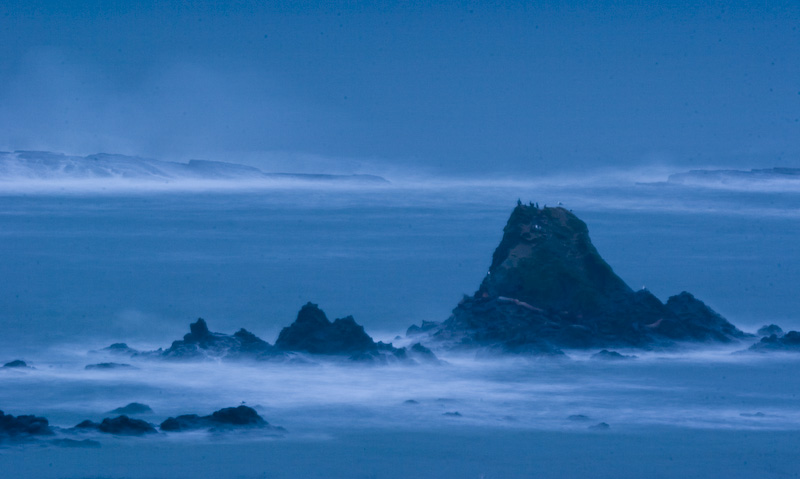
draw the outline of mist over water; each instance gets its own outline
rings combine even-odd
[[[492,460],[481,464],[488,477],[523,477],[526,454],[509,455],[517,441],[566,441],[553,455],[593,440],[604,444],[591,461],[603,464],[604,448],[628,448],[656,437],[668,438],[652,461],[681,456],[681,441],[708,441],[705,454],[717,454],[717,447],[765,450],[776,436],[800,429],[796,403],[800,387],[793,379],[800,358],[790,355],[737,355],[749,342],[711,349],[703,346],[672,352],[621,351],[639,358],[618,363],[590,359],[591,351],[567,351],[569,359],[497,358],[436,351],[446,365],[368,367],[341,363],[292,364],[202,361],[193,363],[130,359],[94,352],[116,341],[143,350],[170,346],[198,316],[206,319],[211,330],[230,334],[243,326],[271,343],[308,300],[319,304],[331,319],[351,314],[374,338],[405,346],[404,330],[413,323],[445,320],[462,295],[473,293],[485,273],[508,215],[518,199],[568,207],[586,222],[597,250],[632,288],[647,287],[662,300],[687,289],[746,332],[774,322],[786,330],[798,328],[796,282],[800,269],[800,192],[768,187],[720,189],[595,176],[532,181],[397,179],[381,187],[301,185],[234,189],[202,188],[157,191],[147,189],[4,192],[0,200],[0,275],[6,282],[0,293],[0,362],[23,358],[37,369],[0,371],[0,408],[8,414],[40,414],[62,429],[113,415],[109,411],[133,401],[149,404],[155,412],[136,416],[155,424],[177,414],[201,414],[242,403],[255,408],[266,420],[289,431],[286,436],[192,433],[147,439],[104,437],[98,456],[67,455],[52,448],[0,453],[0,459],[28,477],[78,477],[88,461],[114,471],[109,458],[133,448],[162,466],[117,469],[116,477],[156,477],[165,470],[181,478],[185,444],[208,449],[228,468],[220,476],[256,477],[257,464],[241,458],[244,450],[296,468],[276,471],[275,477],[302,477],[322,469],[302,459],[304,452],[342,447],[342,457],[355,461],[368,446],[433,459],[418,448],[421,436],[438,438],[431,451],[454,447],[469,455],[492,449]],[[30,455],[65,466],[63,475],[18,462]],[[386,453],[369,464],[377,477],[407,477],[386,466]],[[109,361],[130,363],[136,369],[84,370],[86,365]],[[760,434],[757,444],[726,443],[727,434]],[[476,437],[491,437],[497,446],[473,443]],[[589,427],[604,421],[609,431],[591,431]],[[336,476],[345,477],[355,469],[342,465]],[[773,463],[762,461],[755,471],[764,472]],[[550,461],[544,471],[559,476]]]

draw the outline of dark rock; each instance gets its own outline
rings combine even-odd
[[[21,360],[14,360],[4,364],[2,367],[5,368],[23,368],[21,369],[28,368],[33,369],[32,367],[28,366],[28,365],[25,361]]]
[[[99,424],[93,421],[87,419],[74,426],[74,429],[98,429],[99,425]]]
[[[97,441],[89,439],[80,440],[76,440],[67,438],[61,438],[50,441],[52,444],[60,447],[71,448],[100,448],[101,444]]]
[[[323,354],[334,355],[363,353],[377,351],[378,347],[371,337],[367,335],[362,326],[358,325],[351,316],[330,321],[318,306],[310,302],[301,308],[294,323],[281,331],[275,345],[284,350],[305,352],[315,354]]]
[[[443,413],[444,416],[453,417],[463,417],[461,416],[463,415],[456,411],[452,412],[447,412]]]
[[[419,361],[427,363],[436,364],[440,363],[440,361],[432,351],[428,348],[424,346],[420,343],[416,343],[408,348],[408,352],[409,356]]]
[[[282,329],[275,344],[276,348],[286,351],[325,355],[347,356],[351,361],[373,364],[385,364],[401,362],[414,363],[412,356],[424,361],[437,360],[432,352],[421,346],[411,353],[405,348],[397,348],[390,344],[374,341],[364,330],[363,326],[357,324],[351,315],[331,322],[317,305],[309,302],[301,308],[295,321],[288,327]]]
[[[200,429],[214,429],[218,430],[223,429],[262,428],[285,433],[285,429],[271,425],[266,421],[253,409],[243,405],[236,407],[224,408],[213,413],[207,416],[200,416],[196,414],[181,415],[176,417],[171,417],[166,420],[160,425],[160,430],[165,431],[176,432]]]
[[[136,402],[132,402],[125,406],[117,408],[109,412],[112,414],[124,414],[128,415],[133,414],[139,414],[152,413],[153,411],[148,405]]]
[[[634,355],[624,355],[619,353],[615,351],[611,351],[604,349],[599,352],[592,355],[591,358],[595,360],[600,360],[613,361],[634,359],[638,357]]]
[[[407,336],[411,336],[429,332],[441,326],[441,324],[436,322],[428,321],[422,321],[421,326],[412,325],[407,329],[406,334]]]
[[[784,334],[783,330],[779,326],[774,324],[766,325],[758,329],[757,335],[761,337],[767,337],[772,335],[781,336]]]
[[[588,416],[581,414],[577,414],[575,415],[571,415],[567,417],[568,420],[573,421],[579,422],[583,422],[591,420]]]
[[[230,407],[219,410],[212,413],[210,420],[216,423],[235,426],[262,426],[266,425],[266,421],[252,408],[242,405],[235,407]]]
[[[418,401],[411,399],[404,401],[403,405],[404,404],[409,405],[418,405],[419,403]]]
[[[239,359],[243,358],[260,359],[265,359],[275,354],[274,348],[269,344],[243,328],[232,335],[223,334],[210,331],[204,319],[200,318],[194,323],[190,324],[190,332],[184,336],[183,340],[174,341],[171,346],[161,354],[162,357],[174,359],[192,359],[209,357],[216,358]]]
[[[590,430],[608,430],[610,429],[610,425],[604,422],[603,422],[598,423],[598,424],[590,426],[589,427]]]
[[[12,415],[8,415],[0,410],[0,442],[6,439],[13,440],[23,440],[31,438],[33,436],[45,436],[54,434],[46,418],[29,415],[21,415],[16,417]]]
[[[104,362],[105,363],[92,364],[84,366],[86,370],[91,370],[114,369],[139,369],[129,364],[124,363]]]
[[[455,348],[486,348],[507,352],[547,355],[564,355],[560,348],[639,347],[670,346],[679,341],[699,341],[730,342],[747,336],[703,303],[686,292],[670,298],[665,304],[645,289],[634,292],[601,257],[591,242],[586,224],[562,207],[544,208],[520,203],[514,210],[504,229],[503,239],[494,253],[489,271],[475,294],[464,298],[441,326],[427,324],[429,337]],[[412,327],[411,334],[420,334],[423,327]]]
[[[115,343],[101,350],[102,351],[122,355],[130,356],[134,356],[140,353],[138,350],[131,348],[125,343]]]
[[[761,340],[749,347],[748,351],[757,352],[782,351],[791,352],[800,352],[800,332],[794,331],[790,331],[781,336],[774,334],[770,336],[761,338]]]
[[[152,425],[142,420],[129,418],[125,414],[114,418],[104,418],[100,424],[96,423],[90,420],[83,421],[74,427],[75,429],[96,430],[103,433],[118,435],[132,435],[136,436],[155,433],[157,432]]]

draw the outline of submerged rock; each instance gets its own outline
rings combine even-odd
[[[752,345],[747,351],[756,352],[782,351],[789,352],[800,352],[800,332],[794,331],[790,331],[781,336],[774,334],[767,337],[763,337],[760,341]]]
[[[591,420],[591,418],[585,415],[581,414],[574,414],[576,415],[571,415],[567,417],[568,420],[578,422],[583,422]]]
[[[181,415],[176,417],[170,417],[160,424],[160,429],[163,431],[176,432],[203,429],[213,429],[217,430],[224,429],[259,428],[267,429],[279,432],[285,432],[284,428],[271,425],[265,420],[253,409],[243,405],[236,407],[223,408],[207,416],[200,416],[196,414]]]
[[[149,423],[145,421],[137,419],[132,419],[125,415],[122,415],[115,418],[105,418],[99,424],[90,420],[85,420],[73,427],[74,429],[95,430],[104,433],[116,435],[136,435],[134,436],[157,433],[156,429]]]
[[[620,353],[615,351],[611,351],[604,349],[599,352],[592,355],[590,359],[597,360],[614,361],[635,359],[638,357],[634,355],[624,355]]]
[[[54,435],[53,431],[49,425],[49,421],[45,418],[32,415],[27,415],[13,416],[0,411],[0,443],[4,440],[24,440],[29,439],[34,436],[43,436]]]
[[[670,298],[665,304],[646,290],[634,291],[617,276],[592,245],[586,224],[569,211],[560,207],[551,208],[519,203],[506,224],[503,237],[493,256],[489,271],[474,295],[463,299],[444,323],[410,328],[410,333],[419,334],[425,329],[430,339],[441,341],[452,347],[487,348],[508,352],[554,355],[563,354],[560,348],[633,347],[668,346],[680,341],[730,342],[747,336],[702,302],[685,292]]]
[[[136,402],[132,402],[125,406],[114,409],[115,410],[110,411],[111,414],[142,414],[151,413],[154,411],[148,405]]]
[[[610,429],[610,425],[604,422],[603,422],[598,423],[598,424],[590,426],[589,427],[590,430],[608,430]]]
[[[105,362],[101,363],[86,365],[85,368],[87,370],[95,370],[118,369],[139,369],[129,364],[123,363]]]

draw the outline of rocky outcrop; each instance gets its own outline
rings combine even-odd
[[[783,336],[784,332],[780,326],[773,324],[763,326],[757,330],[757,335],[760,337],[766,337],[774,335],[779,336]]]
[[[314,354],[337,355],[349,355],[373,352],[378,350],[378,346],[369,335],[365,332],[363,327],[357,324],[351,315],[331,322],[320,308],[315,304],[309,302],[301,308],[295,321],[288,327],[283,328],[275,344],[278,348],[288,351],[296,351]]]
[[[49,436],[54,434],[46,418],[28,415],[13,416],[0,411],[0,442],[7,441],[21,441],[33,438],[37,436]]]
[[[136,402],[132,402],[122,407],[117,408],[109,412],[112,414],[129,415],[136,414],[140,414],[153,413],[153,411],[148,405]]]
[[[330,321],[322,310],[315,304],[309,303],[302,307],[293,323],[282,330],[274,346],[243,328],[231,335],[210,331],[205,320],[201,318],[190,325],[190,331],[180,340],[175,340],[167,350],[138,351],[123,343],[116,343],[100,351],[108,353],[153,359],[195,360],[207,358],[231,360],[240,359],[282,361],[306,363],[308,355],[315,357],[343,357],[353,361],[380,364],[397,362],[418,363],[439,363],[433,351],[417,343],[408,348],[398,348],[389,343],[375,342],[351,316]],[[86,366],[86,369],[108,369],[125,367],[130,365],[118,363],[100,363]]]
[[[196,414],[190,414],[171,417],[161,423],[160,430],[168,432],[177,432],[204,429],[222,430],[255,428],[272,430],[276,432],[285,432],[284,428],[271,425],[265,420],[253,409],[243,405],[236,407],[223,408],[207,416],[200,416]]]
[[[33,369],[32,367],[28,365],[25,361],[17,359],[6,363],[2,366],[2,368],[9,369]]]
[[[751,346],[747,351],[756,352],[768,352],[775,351],[796,352],[800,352],[800,332],[796,331],[789,331],[782,335],[774,334],[761,338],[761,340]]]
[[[122,415],[115,418],[105,418],[99,424],[89,420],[85,420],[73,427],[77,430],[94,430],[103,433],[117,435],[136,436],[157,433],[156,429],[150,424],[145,421],[137,419],[132,419],[125,415]]]
[[[702,302],[685,292],[670,298],[665,304],[646,290],[634,291],[617,276],[592,245],[586,224],[565,208],[546,208],[518,203],[505,227],[502,240],[494,253],[489,270],[475,294],[464,298],[454,310],[450,318],[440,325],[425,324],[409,329],[410,335],[425,333],[433,340],[441,341],[453,347],[483,347],[501,351],[554,355],[562,354],[560,348],[639,347],[668,346],[681,341],[730,342],[747,336]]]
[[[174,341],[171,346],[160,355],[165,358],[182,359],[193,359],[206,357],[234,359],[239,358],[263,358],[271,356],[276,352],[270,344],[244,329],[240,330],[232,335],[223,334],[210,331],[204,319],[200,318],[194,323],[190,324],[190,332],[186,334],[182,340]]]
[[[612,351],[604,349],[594,354],[590,358],[594,360],[609,361],[615,361],[635,359],[638,357],[634,355],[624,355],[616,351]]]
[[[276,348],[286,351],[306,353],[316,355],[343,356],[353,361],[381,364],[397,362],[438,362],[432,351],[417,343],[409,349],[394,347],[391,343],[375,342],[364,330],[363,326],[357,324],[352,316],[336,319],[332,323],[317,305],[309,302],[301,308],[294,323],[282,330],[275,344]]]

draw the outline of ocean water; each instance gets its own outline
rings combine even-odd
[[[230,333],[243,326],[271,343],[307,300],[319,304],[331,319],[351,314],[374,338],[390,341],[420,320],[444,320],[463,294],[472,294],[484,275],[506,219],[518,199],[568,207],[587,223],[595,246],[616,272],[634,288],[646,287],[663,300],[687,289],[747,332],[773,322],[787,330],[800,328],[798,282],[800,275],[800,194],[784,187],[706,188],[624,182],[561,180],[545,182],[413,182],[366,188],[290,187],[240,190],[6,191],[0,198],[0,325],[0,362],[23,358],[36,369],[0,371],[0,408],[8,414],[39,414],[65,429],[84,419],[101,420],[112,409],[136,400],[150,405],[155,412],[139,417],[154,423],[176,414],[209,412],[243,403],[255,407],[266,420],[289,430],[283,438],[254,434],[176,434],[147,438],[98,437],[100,449],[67,449],[45,444],[5,445],[0,451],[0,467],[17,477],[793,477],[799,471],[793,464],[800,437],[800,382],[795,378],[800,355],[740,355],[747,342],[723,348],[700,346],[673,352],[632,352],[638,359],[614,364],[589,359],[592,351],[569,351],[569,359],[489,358],[440,352],[446,366],[372,367],[338,364],[167,363],[124,359],[137,369],[87,372],[84,365],[119,359],[92,352],[116,341],[141,349],[168,347],[199,316],[215,331]],[[611,425],[606,431],[588,428],[602,422]]]

